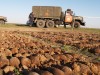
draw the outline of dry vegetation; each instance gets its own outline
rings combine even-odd
[[[0,75],[100,75],[100,33],[100,29],[77,29],[71,30],[70,28],[66,29],[62,28],[35,28],[24,26],[15,26],[11,25],[7,27],[6,27],[7,25],[0,27],[1,30],[0,31],[1,36],[0,37]]]

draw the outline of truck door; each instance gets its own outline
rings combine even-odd
[[[72,22],[72,18],[73,18],[70,12],[65,12],[65,23],[71,23]]]

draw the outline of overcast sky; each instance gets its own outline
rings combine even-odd
[[[83,16],[86,23],[86,27],[95,28],[100,28],[100,0],[0,0],[0,16],[6,16],[8,20],[9,23],[20,23],[25,24],[28,19],[28,16],[29,14],[32,10],[32,6],[58,6],[62,7],[62,8],[64,12],[67,8],[71,8],[74,11],[76,15]]]

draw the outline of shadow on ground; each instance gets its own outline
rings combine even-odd
[[[29,25],[27,24],[14,24],[17,26],[23,26],[30,27]],[[36,24],[33,24],[31,27],[37,27],[36,26]]]

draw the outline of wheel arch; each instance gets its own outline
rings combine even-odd
[[[82,25],[82,21],[80,20],[75,20],[75,21],[80,23],[80,25]]]
[[[0,19],[1,20],[5,22],[7,22],[3,19]]]

